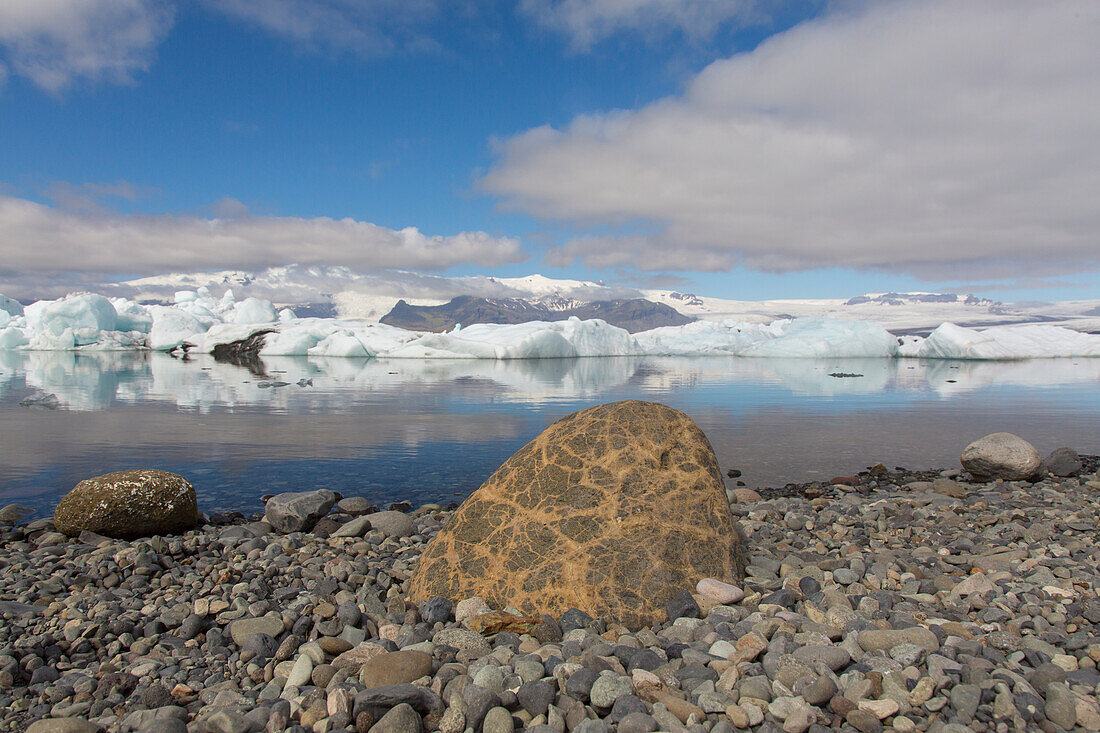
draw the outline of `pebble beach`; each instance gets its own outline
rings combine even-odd
[[[1096,458],[1085,456],[1077,477],[978,483],[956,470],[911,471],[881,467],[830,482],[729,490],[732,510],[748,539],[749,567],[743,583],[704,582],[674,597],[665,622],[633,631],[581,613],[529,618],[490,611],[480,600],[409,602],[406,591],[423,547],[449,519],[453,506],[397,507],[374,525],[373,509],[364,499],[344,498],[309,532],[278,533],[259,515],[220,514],[184,534],[125,541],[85,533],[70,540],[45,519],[0,527],[0,731],[118,731],[243,733],[247,731],[502,732],[785,731],[1047,731],[1100,729],[1100,598],[1100,475]]]

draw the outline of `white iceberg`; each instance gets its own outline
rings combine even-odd
[[[203,322],[193,314],[178,308],[159,306],[152,306],[152,325],[149,332],[148,347],[154,350],[170,351],[186,343],[192,343],[203,336],[213,324],[210,320]]]
[[[797,358],[889,358],[897,355],[898,345],[896,337],[877,324],[857,321],[846,321],[828,318],[801,318],[783,322],[774,338],[759,341],[748,346],[740,355],[747,356]]]
[[[0,294],[0,313],[8,315],[9,317],[20,316],[24,315],[24,307],[17,301]]]
[[[879,358],[896,356],[898,347],[897,338],[877,324],[824,318],[780,319],[769,324],[699,321],[682,326],[660,328],[636,334],[636,339],[642,352],[648,355],[690,356],[724,355],[795,358]]]
[[[40,333],[60,334],[66,329],[85,331],[112,331],[116,329],[117,313],[111,302],[104,296],[88,293],[70,295],[55,301],[39,301],[26,306],[24,310],[27,326],[34,331]]]
[[[270,301],[250,297],[236,304],[233,309],[231,321],[236,324],[263,324],[275,322],[278,318],[275,309]]]
[[[28,345],[29,341],[23,329],[16,327],[0,328],[0,350],[13,350]]]
[[[927,338],[904,344],[900,349],[901,356],[938,359],[991,360],[1064,357],[1100,357],[1100,335],[1088,334],[1057,326],[1034,324],[992,327],[981,331],[946,323],[934,330]]]
[[[641,354],[637,342],[628,332],[597,319],[582,321],[574,317],[564,321],[515,324],[479,324],[457,329],[449,333],[425,334],[391,351],[376,351],[376,355],[394,358],[448,358],[515,359],[558,358],[598,356],[625,356]]]
[[[110,301],[116,312],[116,328],[121,331],[135,331],[143,333],[149,333],[153,322],[153,315],[148,307],[124,298],[114,298]]]
[[[697,321],[683,326],[659,328],[633,335],[598,319],[512,324],[478,324],[444,333],[417,332],[367,321],[324,318],[297,318],[291,309],[276,310],[272,302],[251,297],[238,302],[230,289],[217,299],[206,288],[176,292],[173,305],[143,305],[129,300],[84,293],[26,306],[0,295],[0,350],[57,350],[98,351],[137,349],[170,351],[183,346],[207,354],[219,346],[259,336],[260,355],[363,358],[516,360],[600,356],[729,356],[767,358],[886,359],[896,357],[985,360],[1100,356],[1100,336],[1049,325],[996,326],[980,331],[945,322],[927,337],[894,335],[876,323],[819,317],[782,319],[765,324],[734,321]]]

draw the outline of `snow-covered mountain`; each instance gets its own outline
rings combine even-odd
[[[449,277],[402,271],[373,274],[358,273],[347,268],[290,265],[253,272],[178,273],[138,279],[117,284],[111,293],[143,301],[171,302],[176,291],[209,287],[215,294],[231,288],[237,298],[258,297],[313,315],[337,315],[343,318],[379,321],[402,299],[410,306],[440,306],[459,296],[530,301],[536,308],[562,312],[575,311],[592,302],[642,298],[669,306],[688,317],[718,321],[729,319],[753,323],[768,323],[781,318],[825,316],[849,320],[877,322],[895,333],[926,333],[944,322],[973,326],[1034,322],[1058,324],[1085,331],[1100,331],[1100,300],[1047,303],[1004,303],[972,295],[928,292],[879,292],[834,299],[739,300],[667,290],[630,288],[589,281],[550,278],[537,274],[514,278],[479,276]]]
[[[927,333],[946,321],[967,326],[981,326],[1039,322],[1065,326],[1084,331],[1100,331],[1100,301],[1066,301],[1051,303],[1004,303],[972,295],[933,293],[870,293],[845,299],[791,299],[752,301],[727,299],[663,290],[642,290],[643,298],[669,305],[685,314],[706,320],[722,321],[727,319],[753,323],[769,323],[779,318],[822,317],[876,322],[895,333]]]

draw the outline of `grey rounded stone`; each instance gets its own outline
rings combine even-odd
[[[545,715],[556,694],[555,686],[547,681],[539,680],[523,684],[517,691],[517,697],[521,706],[533,716]]]
[[[426,623],[433,625],[436,623],[446,623],[451,618],[453,611],[453,603],[448,599],[438,596],[429,599],[420,605],[419,609],[422,620]]]
[[[192,613],[187,616],[180,625],[177,631],[178,636],[185,641],[187,641],[201,634],[206,624],[205,618],[197,614]]]
[[[1065,683],[1057,682],[1052,682],[1047,688],[1044,711],[1048,720],[1063,729],[1070,730],[1077,724],[1076,698]]]
[[[847,723],[862,733],[881,733],[883,730],[883,726],[879,719],[872,713],[857,708],[849,711],[845,717]]]
[[[437,646],[445,645],[453,647],[459,650],[460,654],[470,659],[477,659],[492,652],[492,648],[487,640],[479,634],[471,630],[459,628],[451,628],[438,632],[431,641]]]
[[[836,582],[842,585],[849,585],[858,581],[859,577],[855,572],[848,568],[839,568],[833,571],[833,577]]]
[[[372,502],[364,497],[352,496],[354,497],[345,497],[336,503],[336,507],[340,512],[354,516],[358,516],[367,514],[377,509]]]
[[[257,657],[264,659],[272,658],[279,646],[275,638],[269,634],[261,632],[250,634],[242,646],[242,651],[251,652]]]
[[[592,707],[599,709],[611,709],[618,698],[633,693],[631,679],[610,674],[602,674],[596,678],[592,686],[589,697]]]
[[[981,701],[981,689],[978,685],[968,684],[959,684],[951,688],[950,695],[950,702],[951,706],[963,720],[971,720],[974,716]]]
[[[1042,468],[1055,476],[1062,477],[1069,477],[1078,475],[1083,467],[1083,463],[1077,452],[1066,446],[1055,450],[1044,459]]]
[[[572,674],[567,680],[565,687],[565,693],[584,703],[589,700],[591,691],[594,683],[598,675],[595,671],[589,668],[583,668]]]
[[[616,699],[607,718],[611,723],[619,723],[621,726],[621,721],[632,714],[648,714],[648,709],[645,703],[638,697],[632,694],[628,694],[620,696]],[[715,693],[703,693],[712,695]]]
[[[319,520],[327,514],[335,503],[336,497],[334,492],[324,489],[314,491],[281,493],[269,499],[265,506],[265,519],[276,531],[286,533],[308,531],[314,527]]]
[[[390,710],[369,729],[369,733],[422,733],[422,719],[412,706],[407,703],[401,703]]]
[[[367,516],[373,529],[381,531],[388,537],[394,537],[399,538],[409,536],[416,533],[416,525],[414,519],[407,514],[397,511],[381,511]]]
[[[1001,432],[987,435],[969,444],[961,454],[960,460],[964,468],[977,480],[986,481],[999,478],[1008,481],[1029,479],[1041,469],[1042,459],[1037,449],[1027,441],[1011,433]]]
[[[870,652],[882,650],[887,652],[896,647],[903,644],[915,644],[931,652],[939,650],[939,640],[933,632],[923,627],[913,627],[904,629],[884,630],[871,629],[859,632],[857,639],[860,647],[864,650]]]
[[[645,713],[639,712],[631,712],[618,722],[617,729],[618,733],[652,733],[660,729],[656,719]]]
[[[835,672],[843,669],[851,663],[851,656],[847,650],[840,646],[830,645],[810,645],[796,648],[793,653],[794,657],[812,667],[818,663],[823,663],[831,670]]]
[[[483,733],[511,733],[514,729],[514,725],[511,713],[507,709],[498,706],[491,709],[487,712],[482,725],[482,729]]]
[[[837,687],[830,677],[821,676],[808,686],[802,690],[802,697],[809,704],[817,706],[822,706],[828,703],[837,693]]]
[[[282,619],[274,615],[255,618],[242,618],[232,622],[229,628],[230,634],[235,644],[242,648],[244,644],[253,634],[262,633],[274,637],[281,635],[284,629],[284,625]]]

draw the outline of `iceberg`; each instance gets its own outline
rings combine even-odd
[[[152,350],[170,351],[203,336],[213,324],[210,320],[204,324],[193,314],[178,308],[159,306],[153,306],[151,316],[152,324],[149,331],[148,346]]]
[[[637,342],[628,332],[597,319],[583,321],[574,317],[565,321],[549,322],[538,321],[519,324],[478,324],[463,328],[457,328],[450,333],[426,334],[394,350],[377,354],[392,358],[447,358],[512,359],[560,358],[595,356],[625,356],[641,354]]]
[[[682,326],[657,328],[634,335],[641,349],[646,355],[690,356],[727,355],[776,358],[883,358],[897,355],[898,345],[896,337],[877,324],[824,318],[780,319],[769,324],[742,323],[728,320],[721,323],[710,321],[698,321]]]
[[[904,344],[900,349],[901,356],[938,359],[983,360],[999,360],[1064,357],[1100,357],[1100,335],[1083,333],[1062,327],[1039,324],[991,327],[981,331],[946,323],[938,327],[925,339]]]
[[[0,328],[0,350],[13,350],[28,345],[29,341],[23,329],[16,327]]]
[[[118,319],[117,313],[111,302],[104,296],[88,293],[70,295],[55,301],[39,301],[25,307],[24,310],[27,326],[35,332],[58,335],[67,329],[84,332],[109,331],[115,330]]]
[[[0,313],[6,314],[10,317],[21,316],[24,314],[24,307],[17,301],[0,294]]]
[[[153,315],[149,308],[124,298],[113,298],[111,303],[116,313],[116,329],[123,331],[136,331],[142,333],[149,333],[153,322]]]
[[[898,345],[897,338],[877,324],[859,321],[846,321],[828,318],[801,318],[783,322],[774,338],[753,343],[742,352],[743,356],[798,358],[889,358],[897,355]]]
[[[236,304],[233,308],[231,321],[237,324],[263,324],[275,322],[278,316],[271,302],[251,297]]]
[[[944,322],[928,336],[896,336],[877,323],[821,317],[787,318],[765,324],[736,321],[699,321],[632,334],[598,319],[510,324],[477,324],[443,333],[420,332],[363,320],[324,318],[298,318],[290,308],[278,309],[269,301],[251,297],[237,301],[231,289],[216,299],[207,288],[177,292],[172,305],[149,305],[84,292],[26,306],[0,295],[0,350],[51,351],[174,350],[184,348],[207,354],[228,343],[263,356],[297,356],[353,358],[517,360],[606,356],[714,356],[795,359],[887,359],[896,358],[990,360],[1067,357],[1100,357],[1100,336],[1044,324],[997,326],[978,331]]]

